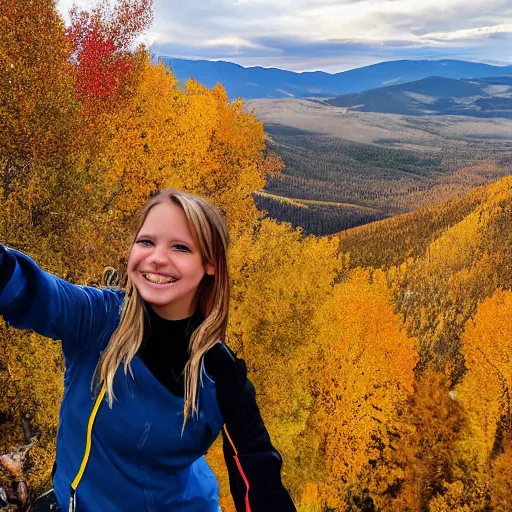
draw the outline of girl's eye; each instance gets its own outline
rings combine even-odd
[[[173,246],[173,247],[180,251],[185,252],[189,252],[189,248],[184,245],[180,244],[177,244]]]
[[[145,246],[149,246],[153,245],[153,242],[150,240],[146,239],[143,239],[139,240],[135,243],[140,244]]]

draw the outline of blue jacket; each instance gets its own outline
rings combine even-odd
[[[133,379],[120,368],[114,379],[114,391],[117,398],[111,410],[105,400],[100,405],[92,433],[92,448],[88,463],[76,494],[77,512],[172,512],[218,512],[218,485],[215,477],[204,459],[204,455],[221,430],[223,423],[216,396],[215,384],[202,368],[199,397],[200,417],[189,419],[182,439],[183,399],[174,395],[157,380],[136,355],[132,362]],[[94,404],[94,394],[91,390],[92,376],[101,353],[119,322],[123,291],[77,286],[43,271],[27,255],[11,250],[15,263],[12,275],[0,293],[0,313],[10,325],[22,329],[31,329],[44,336],[61,340],[65,363],[64,390],[60,413],[57,441],[57,469],[54,479],[55,494],[62,508],[66,511],[70,495],[70,485],[77,473],[84,454],[87,423]]]

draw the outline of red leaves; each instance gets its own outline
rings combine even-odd
[[[111,99],[117,95],[125,84],[125,80],[136,64],[131,51],[138,37],[148,28],[152,21],[152,0],[120,0],[112,9],[105,1],[90,12],[79,10],[76,6],[71,9],[71,25],[68,32],[74,48],[74,58],[76,69],[77,95],[84,101],[86,108],[90,101]]]

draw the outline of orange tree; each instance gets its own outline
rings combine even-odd
[[[318,309],[315,316],[316,336],[314,342],[315,354],[312,358],[313,389],[315,398],[309,423],[317,438],[316,458],[319,464],[320,504],[332,509],[342,509],[369,501],[379,509],[386,509],[391,486],[401,477],[399,469],[387,462],[395,446],[399,422],[397,414],[405,400],[412,391],[414,376],[413,370],[418,360],[414,339],[408,337],[402,329],[402,319],[394,314],[384,272],[356,269],[333,288],[332,294]]]
[[[462,352],[464,356],[467,372],[459,386],[455,389],[457,398],[467,411],[469,422],[466,443],[471,449],[465,448],[475,461],[475,474],[480,477],[481,485],[486,485],[490,491],[492,503],[496,510],[506,510],[512,502],[510,479],[504,476],[504,467],[510,459],[511,454],[512,422],[510,395],[512,388],[512,365],[510,360],[512,333],[512,291],[497,290],[492,296],[481,303],[473,319],[468,320],[462,338]]]

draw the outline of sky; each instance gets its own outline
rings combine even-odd
[[[154,0],[154,23],[144,38],[153,54],[192,59],[224,60],[246,66],[274,67],[296,71],[320,70],[332,73],[385,61],[404,59],[457,59],[501,65],[512,64],[512,0]],[[65,19],[73,0],[58,0],[58,5]],[[74,0],[78,6],[88,8],[95,4],[90,0]]]

